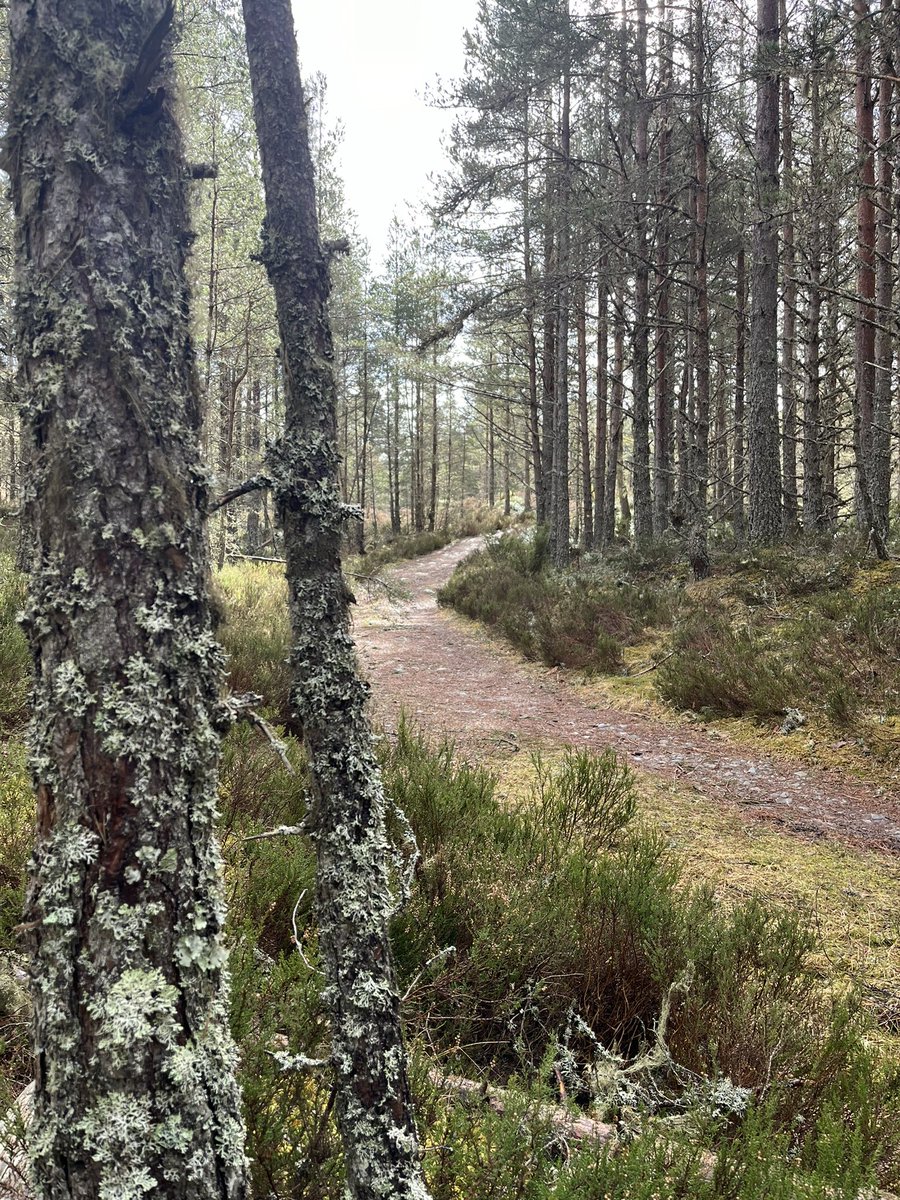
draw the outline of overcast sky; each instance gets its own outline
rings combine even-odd
[[[379,258],[392,212],[405,216],[405,201],[414,201],[426,193],[427,174],[441,168],[440,140],[453,115],[428,108],[423,93],[438,75],[449,79],[459,74],[463,64],[462,38],[464,29],[473,27],[478,0],[293,0],[303,73],[325,72],[328,82],[328,104],[332,119],[340,118],[346,130],[340,158],[349,204],[358,213],[361,232],[371,243],[375,257]]]

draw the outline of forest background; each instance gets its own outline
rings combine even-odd
[[[544,0],[485,2],[467,42],[467,71],[435,97],[460,112],[428,218],[393,222],[381,263],[358,238],[336,166],[340,132],[328,119],[326,81],[311,84],[320,219],[333,253],[333,300],[344,498],[362,509],[348,570],[368,576],[382,561],[533,514],[541,533],[503,541],[463,568],[443,599],[492,625],[533,658],[605,675],[628,703],[663,703],[710,718],[754,718],[752,733],[836,758],[879,788],[894,777],[898,735],[900,607],[892,562],[900,473],[895,294],[899,219],[897,5],[761,5],[757,14],[722,2],[612,8]],[[406,731],[384,754],[391,791],[408,808],[428,864],[413,906],[394,931],[414,1044],[431,1182],[435,1195],[588,1195],[859,1196],[866,1187],[897,1186],[895,920],[887,915],[834,966],[836,907],[811,915],[790,892],[793,913],[754,895],[720,904],[713,891],[691,889],[660,833],[638,827],[634,778],[612,759],[571,756],[529,773],[512,816],[490,772],[460,763]],[[194,184],[193,290],[206,457],[220,495],[255,477],[284,415],[271,290],[256,255],[263,212],[242,30],[230,4],[186,0],[180,58],[191,161],[216,168]],[[297,787],[241,729],[226,745],[223,826],[232,875],[236,1011],[258,1195],[338,1195],[340,1170],[325,1080],[284,1077],[271,1067],[273,1045],[313,1054],[323,1037],[311,913],[295,901],[310,880],[311,854],[245,840],[297,815]],[[256,489],[219,510],[211,525],[235,689],[261,693],[274,722],[285,718],[284,620],[278,588],[261,560],[282,555],[267,492]],[[20,738],[26,678],[13,621],[22,593],[11,567],[4,577],[5,797],[4,951],[12,956],[29,809]],[[560,1148],[547,1102],[573,1098],[626,1129],[650,1114],[667,1122],[618,1157]],[[9,553],[24,478],[4,288],[0,316],[6,366],[0,439],[0,490]],[[428,1069],[433,1061],[507,1088],[496,1112],[451,1107]],[[832,874],[888,907],[895,867],[869,853]],[[5,1072],[12,1085],[27,1077],[16,995],[3,1011]],[[522,903],[497,894],[493,879],[514,877]],[[459,957],[445,968],[433,958],[452,943]],[[9,212],[3,207],[0,245],[10,252]],[[307,956],[293,953],[290,912]],[[653,1030],[669,1038],[654,1060]]]

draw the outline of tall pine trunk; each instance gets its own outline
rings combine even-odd
[[[822,147],[822,117],[819,79],[814,76],[810,82],[811,104],[811,185],[808,204],[809,222],[806,257],[808,265],[806,286],[808,298],[805,320],[803,444],[803,527],[810,532],[817,532],[824,522],[825,512],[822,459],[821,364],[821,342],[820,333],[822,302],[822,231],[820,181],[824,174]]]
[[[779,194],[778,165],[779,147],[778,0],[757,0],[756,119],[755,148],[755,216],[751,286],[750,366],[747,431],[749,458],[749,530],[752,541],[771,544],[781,537],[782,527],[777,388],[778,358],[777,318],[778,296],[778,222]]]
[[[31,592],[27,625],[35,669],[32,760],[37,799],[37,840],[24,916],[32,954],[36,1087],[32,1147],[36,1196],[82,1200],[147,1193],[176,1200],[231,1200],[248,1195],[241,1115],[228,1022],[220,865],[214,834],[222,659],[210,629],[203,513],[206,497],[198,450],[200,398],[189,329],[184,260],[189,231],[185,165],[177,126],[171,52],[174,5],[163,0],[14,0],[10,7],[12,66],[8,151],[17,224],[17,353],[21,369],[23,429],[31,451],[29,501]]]
[[[336,1084],[336,1112],[343,1143],[349,1195],[358,1200],[426,1198],[413,1116],[388,934],[394,904],[389,881],[390,848],[385,825],[385,799],[365,705],[369,690],[359,677],[349,619],[350,598],[341,572],[340,546],[345,514],[339,495],[332,338],[327,307],[330,286],[328,257],[320,241],[305,103],[297,59],[290,0],[242,0],[266,202],[263,259],[274,290],[287,387],[284,435],[270,453],[270,467],[284,535],[292,628],[293,708],[307,750],[312,794],[309,820],[317,855],[317,917]]]
[[[853,439],[856,464],[856,515],[858,527],[881,543],[882,532],[873,503],[874,444],[876,293],[876,212],[875,208],[874,103],[872,92],[872,36],[869,0],[853,0],[857,42],[855,104],[858,169],[857,219],[857,296],[855,330],[855,399],[853,417]]]
[[[671,127],[671,107],[673,36],[672,17],[667,0],[659,0],[659,67],[660,89],[663,93],[658,138],[658,233],[656,263],[656,332],[654,400],[654,526],[658,534],[668,528],[673,494],[673,427],[674,423],[672,373],[670,357],[670,282],[669,246],[671,222],[669,214],[672,134]]]
[[[795,202],[794,191],[793,108],[790,76],[786,72],[781,78],[781,136],[783,175],[782,180],[783,212],[782,233],[783,255],[781,388],[782,418],[782,487],[784,532],[789,535],[794,533],[798,526],[796,342],[796,308],[797,302],[794,212]],[[779,0],[782,45],[785,58],[789,57],[787,0]]]
[[[653,538],[653,506],[651,489],[650,440],[649,324],[649,258],[650,252],[647,225],[650,99],[647,93],[647,0],[636,0],[637,36],[634,54],[636,75],[637,101],[635,136],[634,232],[635,240],[634,270],[635,286],[635,305],[632,373],[633,379],[633,458],[634,538],[637,546],[646,546]]]

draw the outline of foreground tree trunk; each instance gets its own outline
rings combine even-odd
[[[143,1195],[199,1200],[245,1197],[247,1187],[234,1049],[228,1033],[222,895],[214,833],[222,656],[210,632],[202,510],[206,496],[198,454],[199,399],[189,336],[183,248],[188,244],[187,179],[176,122],[169,46],[174,6],[166,0],[14,0],[10,7],[12,66],[8,153],[17,223],[18,267],[17,353],[21,368],[23,426],[31,448],[29,498],[31,597],[27,623],[35,669],[32,763],[37,797],[37,840],[24,916],[32,953],[36,1082],[33,1149],[35,1195],[56,1200]]]
[[[420,1167],[388,938],[393,903],[388,876],[390,849],[385,829],[385,801],[365,709],[368,688],[359,678],[349,626],[349,596],[340,570],[340,543],[345,514],[339,495],[333,352],[328,314],[329,262],[319,237],[306,111],[296,54],[290,0],[242,0],[267,208],[262,254],[275,292],[287,389],[285,433],[269,460],[284,535],[293,632],[294,708],[308,754],[312,789],[310,823],[318,858],[317,899],[320,950],[326,979],[325,998],[330,1014],[337,1117],[343,1141],[350,1196],[360,1199],[428,1197]]]

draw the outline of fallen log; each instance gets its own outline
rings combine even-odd
[[[540,1102],[532,1110],[537,1119],[549,1125],[562,1142],[571,1141],[582,1145],[615,1146],[619,1138],[617,1126],[573,1112],[566,1106]],[[436,1088],[456,1094],[465,1102],[483,1104],[502,1117],[509,1109],[510,1093],[505,1089],[433,1070],[429,1072],[429,1080]],[[701,1151],[698,1162],[704,1179],[711,1181],[718,1158],[708,1151]],[[858,1200],[900,1200],[895,1194],[877,1189],[870,1189],[859,1194]]]

